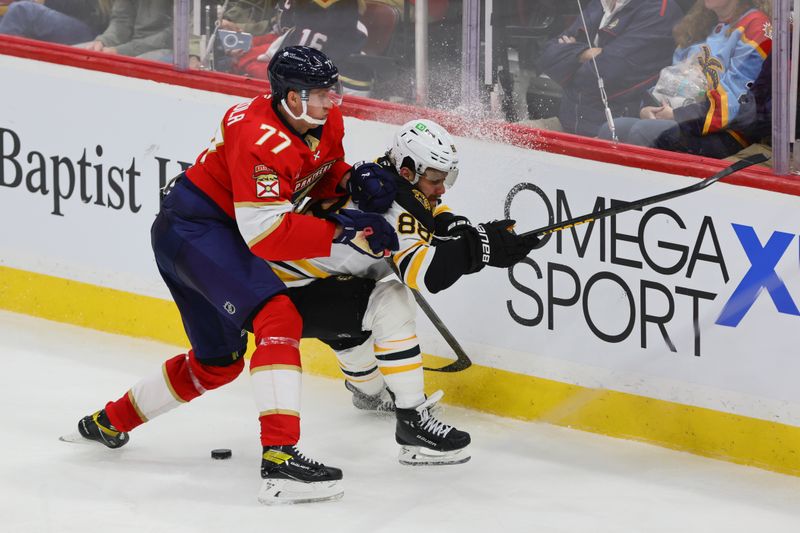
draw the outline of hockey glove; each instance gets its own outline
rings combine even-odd
[[[445,211],[434,217],[434,221],[435,227],[434,234],[439,237],[452,237],[456,236],[460,233],[465,231],[472,226],[468,218]]]
[[[357,249],[361,248],[357,241],[365,239],[369,249],[375,254],[382,255],[389,255],[390,251],[395,251],[399,249],[398,237],[392,226],[380,215],[372,213],[365,213],[357,210],[343,209],[338,212],[328,214],[326,218],[339,224],[343,232],[332,242],[347,244]]]
[[[481,262],[492,267],[507,268],[517,263],[527,256],[539,241],[539,238],[533,235],[526,237],[520,236],[513,232],[514,220],[507,219],[478,224],[476,227],[480,249],[480,258]]]
[[[381,213],[388,211],[395,199],[397,192],[396,176],[391,170],[376,163],[364,162],[359,162],[352,167],[350,177],[345,186],[348,193],[361,210],[366,212]]]

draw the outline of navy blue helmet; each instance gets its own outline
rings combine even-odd
[[[284,99],[290,90],[301,91],[322,88],[329,88],[338,85],[339,81],[338,69],[328,57],[321,51],[305,46],[289,46],[279,50],[273,55],[268,68],[268,76],[273,97],[277,101]]]

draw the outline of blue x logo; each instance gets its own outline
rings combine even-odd
[[[723,308],[715,324],[733,327],[737,326],[756,300],[762,289],[766,289],[779,312],[787,314],[800,316],[800,312],[784,283],[775,271],[775,267],[794,238],[793,234],[775,231],[766,244],[762,246],[753,228],[745,225],[731,224],[750,262],[751,266]]]

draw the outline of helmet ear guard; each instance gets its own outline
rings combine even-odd
[[[451,136],[444,128],[432,121],[420,119],[410,121],[399,128],[395,136],[393,145],[388,154],[398,171],[404,167],[411,169],[416,174],[411,184],[416,184],[420,176],[429,168],[446,173],[445,184],[448,188],[454,184],[458,175],[458,161],[457,152]]]

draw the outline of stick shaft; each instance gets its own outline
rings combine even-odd
[[[425,367],[424,370],[443,372],[455,372],[463,370],[471,366],[472,362],[460,344],[422,295],[416,289],[411,289],[417,303],[436,328],[440,334],[455,353],[457,357],[456,361],[439,368],[431,368]]]
[[[762,154],[756,154],[732,164],[718,173],[690,186],[637,200],[601,210],[597,212],[584,215],[526,232],[520,236],[527,236],[531,235],[542,236],[567,229],[582,224],[587,223],[628,211],[638,209],[645,206],[661,202],[698,191],[735,172],[753,165],[767,160],[768,158]]]

